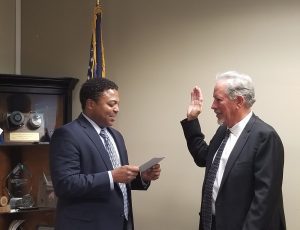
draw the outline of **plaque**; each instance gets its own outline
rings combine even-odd
[[[38,142],[43,141],[43,138],[45,138],[45,121],[44,114],[40,112],[32,111],[28,113],[24,113],[19,111],[14,111],[3,116],[2,117],[2,121],[5,125],[4,134],[4,142]]]
[[[43,225],[39,225],[38,227],[37,225],[37,230],[54,230],[54,227],[50,226]]]
[[[10,199],[9,203],[12,209],[24,208],[28,208],[32,207],[34,203],[31,195],[32,185],[32,177],[31,173],[28,169],[24,164],[19,163],[8,175],[6,178],[5,185],[6,183],[6,189],[10,198]]]
[[[40,139],[39,133],[29,132],[11,132],[9,138],[10,141],[17,142],[38,142]]]

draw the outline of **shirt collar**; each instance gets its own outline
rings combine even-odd
[[[101,128],[91,119],[86,115],[83,113],[82,114],[91,124],[94,128],[98,134],[100,134]]]
[[[234,136],[239,137],[246,125],[250,119],[253,113],[251,110],[241,121],[236,124],[231,128],[229,129],[233,135],[236,135]]]

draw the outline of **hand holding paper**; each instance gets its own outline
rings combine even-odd
[[[146,162],[140,166],[139,165],[140,172],[146,171],[146,170],[150,168],[156,164],[160,163],[159,162],[165,158],[166,157],[156,157],[158,158],[153,158]]]
[[[161,170],[160,166],[158,163],[165,157],[161,157],[159,158],[153,158],[145,163],[139,167],[141,174],[142,179],[145,181],[157,180],[159,178]]]

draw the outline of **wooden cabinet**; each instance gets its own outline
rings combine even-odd
[[[26,207],[16,207],[7,212],[4,211],[0,212],[0,229],[8,229],[11,222],[16,219],[25,220],[21,226],[25,229],[37,229],[38,225],[53,226],[55,215],[55,207],[39,207],[37,200],[38,198],[40,181],[44,174],[49,176],[49,142],[54,129],[72,120],[72,91],[79,80],[72,78],[53,78],[0,74],[0,131],[3,130],[0,139],[0,197],[8,197],[8,202],[16,199],[10,200],[23,195],[16,195],[16,189],[31,197],[33,204]],[[28,177],[15,178],[11,178],[19,164],[22,166],[24,171],[27,170]],[[26,182],[26,186],[22,187],[22,182]],[[17,180],[19,185],[14,184]]]

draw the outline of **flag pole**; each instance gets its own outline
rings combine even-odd
[[[104,51],[101,26],[102,12],[101,0],[96,0],[96,7],[95,5],[92,21],[92,36],[90,48],[90,52],[89,67],[87,76],[89,80],[91,78],[98,77],[105,78],[105,64]]]

